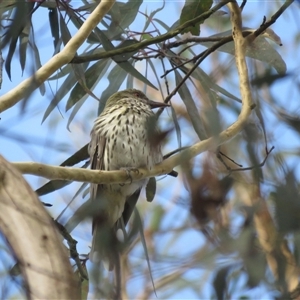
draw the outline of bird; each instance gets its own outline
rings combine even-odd
[[[161,148],[161,141],[154,141],[153,136],[159,133],[156,124],[157,118],[151,109],[160,107],[165,108],[168,104],[151,100],[141,91],[136,89],[128,89],[114,93],[109,97],[101,114],[96,118],[91,133],[91,138],[88,149],[90,157],[91,169],[108,171],[125,169],[129,175],[131,170],[143,167],[150,169],[163,160]],[[141,189],[148,183],[148,178],[124,184],[90,184],[90,194],[93,211],[93,218],[92,231],[93,237],[91,249],[89,257],[91,261],[97,263],[104,260],[108,264],[107,268],[112,271],[116,263],[118,252],[117,246],[118,242],[116,231],[126,225],[133,211],[139,196]]]

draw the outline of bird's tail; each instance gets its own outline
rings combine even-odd
[[[110,227],[103,224],[94,224],[92,245],[91,250],[89,256],[90,259],[93,263],[98,264],[102,262],[107,270],[112,271],[119,260],[119,254],[118,245],[119,243],[116,236],[114,228],[108,228]]]

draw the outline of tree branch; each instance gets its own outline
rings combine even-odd
[[[285,294],[287,288],[290,293],[296,288],[299,282],[298,277],[298,271],[295,260],[293,255],[288,247],[287,243],[277,231],[266,204],[261,199],[259,184],[252,184],[253,188],[247,197],[246,195],[247,200],[253,205],[259,206],[255,214],[255,226],[258,233],[258,238],[262,247],[265,252],[269,267],[272,271],[274,276],[278,281],[282,292]],[[251,91],[249,83],[248,72],[245,57],[245,53],[246,45],[249,41],[249,36],[246,41],[242,33],[242,25],[241,12],[236,2],[228,4],[231,14],[233,29],[233,36],[235,44],[235,50],[236,62],[240,78],[240,88],[243,101],[243,106],[252,104]],[[278,16],[290,5],[291,1],[286,1],[280,10],[270,19],[275,21]],[[280,282],[280,265],[284,264],[284,283]],[[262,30],[259,29],[253,33],[253,35],[262,33],[266,27]],[[263,25],[269,26],[272,24],[267,22]],[[248,184],[246,190],[250,188]],[[241,112],[240,116],[242,117],[243,113]]]
[[[80,298],[79,287],[79,282],[76,280],[63,244],[54,223],[34,192],[29,186],[18,171],[0,155],[0,228],[12,249],[15,257],[18,262],[26,284],[27,299],[76,299]]]
[[[27,96],[29,95],[57,70],[63,66],[71,61],[75,55],[77,50],[83,43],[87,38],[91,32],[99,23],[105,15],[110,9],[113,5],[115,1],[101,1],[91,14],[87,20],[83,24],[73,38],[70,40],[62,51],[54,56],[32,76],[28,78],[0,98],[0,113],[11,107]]]
[[[214,149],[218,146],[230,140],[242,130],[254,106],[251,105],[251,97],[243,104],[242,109],[237,121],[223,131],[217,136],[209,138],[183,150],[183,151],[173,156],[168,158],[161,163],[155,166],[150,171],[144,168],[140,168],[135,172],[131,172],[131,178],[129,179],[126,170],[108,171],[90,170],[86,169],[55,166],[31,162],[18,162],[13,164],[21,173],[34,175],[44,177],[50,179],[57,179],[71,181],[75,181],[107,184],[108,183],[130,183],[131,180],[136,181],[147,177],[151,177],[170,173],[173,169],[184,161],[189,160],[199,154],[208,150]]]
[[[197,17],[191,20],[186,22],[175,29],[166,33],[153,38],[147,39],[135,44],[129,46],[91,55],[74,57],[71,63],[80,63],[92,61],[101,59],[108,58],[118,55],[133,52],[137,50],[143,49],[148,46],[162,42],[172,38],[176,36],[182,32],[186,28],[199,22],[203,21],[208,18],[214,13],[229,2],[232,0],[224,0],[219,3],[209,10]]]

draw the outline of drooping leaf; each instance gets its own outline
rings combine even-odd
[[[128,73],[124,70],[118,65],[116,65],[111,71],[108,76],[109,83],[108,87],[104,90],[100,98],[98,113],[99,114],[101,113],[104,108],[106,102],[109,97],[116,92],[117,92],[124,81]]]
[[[59,29],[58,15],[57,8],[51,8],[50,7],[48,17],[49,15],[49,21],[51,32],[53,39],[54,49],[54,53],[56,53],[58,51],[59,47],[58,48],[60,36]]]
[[[146,198],[148,202],[152,202],[155,196],[156,192],[156,181],[155,177],[151,177],[148,182],[146,186]]]
[[[78,29],[81,27],[84,22],[84,21],[79,18],[73,11],[74,10],[68,10],[66,11],[69,16],[71,21],[73,22],[74,26]],[[92,31],[88,37],[87,40],[87,42],[92,44],[97,43],[99,46],[100,41],[96,34]],[[95,6],[96,6],[96,2],[94,3],[90,3],[92,4],[87,5],[90,9],[90,11],[94,10]]]
[[[22,73],[24,72],[26,61],[26,53],[29,40],[29,38],[30,30],[31,26],[29,22],[27,22],[19,36],[19,49],[20,63],[22,71]]]
[[[191,121],[195,131],[197,134],[200,140],[203,140],[207,138],[207,133],[206,135],[205,129],[202,122],[201,117],[189,90],[185,82],[183,84],[179,90],[179,94],[185,105],[187,109],[187,111],[191,119]],[[177,85],[182,81],[182,77],[181,76],[177,70],[175,70],[175,75],[176,85]]]
[[[22,32],[26,26],[26,24],[30,24],[31,15],[31,11],[35,4],[34,2],[30,3],[21,1],[18,1],[16,6],[13,11],[14,13],[12,18],[11,23],[4,35],[4,37],[1,42],[1,47],[3,48],[9,44],[9,48],[8,53],[5,60],[5,68],[9,78],[11,81],[11,61],[13,56],[15,52],[17,42]],[[24,53],[22,53],[23,57],[21,62],[20,60],[21,65],[25,63]],[[28,29],[25,31],[28,32]]]
[[[140,5],[144,2],[141,0],[130,0],[125,3],[119,2],[115,2],[115,3],[111,9],[108,14],[112,15],[111,16],[111,22],[107,31],[107,34],[108,38],[113,39],[120,34],[124,32],[124,31],[135,19],[137,15]]]
[[[82,184],[75,194],[72,198],[67,204],[57,217],[57,221],[58,220],[63,216],[65,212],[72,204],[76,198],[84,189],[88,184],[89,183],[82,183]],[[86,197],[84,196],[86,195],[82,195],[82,198]],[[88,190],[89,192],[89,189]]]
[[[52,76],[47,79],[49,81],[56,80],[64,77],[72,71],[72,69],[71,64],[68,64],[66,65],[61,68]]]
[[[60,27],[61,37],[64,44],[65,45],[67,44],[72,37],[72,36],[66,23],[62,14],[60,13],[59,23]]]
[[[75,76],[73,72],[71,72],[67,77],[60,87],[56,92],[45,112],[43,117],[42,122],[43,123],[54,109],[67,93],[70,91],[77,81]],[[86,69],[89,63],[84,63],[83,65],[82,63],[82,68]]]
[[[171,110],[172,118],[174,125],[176,133],[177,138],[178,148],[181,148],[182,146],[181,132],[181,128],[180,128],[178,120],[177,115],[173,107],[171,105]]]
[[[84,160],[88,159],[89,158],[88,149],[88,144],[84,146],[76,152],[63,162],[59,165],[62,166],[73,166],[79,163]],[[47,183],[35,191],[39,196],[41,196],[50,193],[67,185],[71,183],[71,182],[60,180],[52,180]],[[87,167],[88,163],[83,166],[83,167]]]
[[[73,72],[69,74],[66,79],[62,84],[59,89],[55,92],[55,94],[47,108],[44,114],[42,119],[42,123],[45,121],[50,114],[55,108],[67,93],[71,90],[72,86],[76,83],[76,79]]]
[[[209,95],[210,99],[215,98],[214,94],[210,94],[211,90],[213,90],[218,93],[218,92],[229,98],[230,98],[240,103],[242,102],[239,98],[234,95],[215,83],[214,82],[199,66],[191,75],[194,78],[200,81],[201,83],[206,85],[205,90]]]
[[[286,73],[272,74],[275,72],[273,72],[269,69],[267,69],[263,74],[256,77],[251,81],[251,84],[256,86],[259,88],[265,85],[270,86],[275,82],[282,79],[286,79],[290,77],[291,77],[292,74]]]
[[[161,91],[162,99],[163,97],[162,88],[159,77],[157,73],[158,72],[154,65],[152,60],[147,60],[146,63],[149,64],[153,72],[156,79],[157,83],[159,87],[159,90]]]
[[[222,300],[225,299],[227,282],[227,277],[229,272],[231,268],[231,266],[227,266],[218,270],[213,282],[213,286],[215,290],[217,297],[218,300]]]
[[[67,126],[66,125],[67,130],[71,131],[70,129],[70,125],[72,122],[74,118],[82,106],[85,102],[85,101],[88,97],[88,95],[85,95],[84,97],[75,104],[70,115],[68,119]]]
[[[135,51],[129,52],[119,55],[114,56],[113,59],[117,62],[123,62],[129,60],[134,54],[138,52],[136,49]],[[138,41],[134,39],[128,39],[130,40],[126,40],[121,43],[116,47],[114,48],[117,49],[124,48],[128,46],[134,45],[134,44],[138,43]]]
[[[106,71],[109,65],[109,63],[108,65],[109,59],[103,59],[105,60],[100,60],[94,64],[89,68],[87,70],[84,75],[85,76],[85,80],[86,88],[92,90],[95,84],[100,80],[102,76]],[[85,90],[79,82],[75,85],[75,86],[71,92],[68,101],[67,99],[66,110],[67,111],[72,107],[79,101],[87,94],[86,89]]]
[[[42,65],[41,66],[41,62],[39,52],[35,42],[34,35],[33,33],[30,37],[31,39],[29,44],[30,46],[33,50],[35,62],[35,66],[36,70],[40,69]],[[43,82],[39,87],[40,92],[42,96],[44,95],[46,91],[45,87],[45,83]]]
[[[246,51],[246,56],[253,58],[266,63],[275,68],[279,74],[285,74],[287,69],[286,64],[279,53],[275,49],[266,39],[263,35],[259,36],[250,43],[248,43]],[[235,51],[233,42],[229,42],[219,47],[217,51],[228,53],[234,55]],[[233,33],[230,30],[225,32],[210,36],[213,37],[222,37],[229,36]],[[200,42],[200,44],[208,48],[215,44],[212,42]],[[253,31],[253,29],[245,28],[244,26],[243,31]]]
[[[117,55],[111,58],[120,66],[120,67],[133,76],[146,84],[157,90],[157,88],[144,76],[134,68],[130,62],[128,62],[125,55]],[[107,51],[114,50],[115,48],[114,46],[107,37],[101,30],[97,30],[97,35],[98,33],[100,37],[103,45],[103,48]]]
[[[75,76],[79,84],[84,88],[85,88],[86,92],[90,92],[87,90],[89,89],[84,87],[86,87],[85,69],[83,65],[81,64],[71,64],[72,67],[74,71]],[[63,41],[64,45],[66,45],[72,37],[68,27],[61,13],[60,14],[60,25],[62,41]],[[74,55],[77,56],[77,53]]]
[[[162,6],[159,8],[151,12],[147,19],[146,18],[146,22],[142,31],[143,32],[145,32],[153,19],[156,14],[157,13],[163,10],[165,6],[165,1],[162,1]]]
[[[144,83],[156,90],[158,90],[149,80],[134,68],[130,62],[126,61],[127,62],[123,62],[119,63],[119,66],[123,69],[128,73],[130,74]]]
[[[154,291],[155,295],[156,293],[156,292],[153,278],[152,273],[149,256],[148,253],[146,242],[144,234],[142,219],[141,218],[137,208],[135,206],[134,214],[138,224],[138,228],[140,233],[140,236],[146,259],[149,272],[150,276],[150,277]]]
[[[285,177],[285,182],[278,184],[276,188],[272,194],[272,198],[274,202],[275,206],[275,216],[279,231],[285,233],[289,233],[294,232],[300,229],[299,219],[300,209],[299,184],[293,171],[288,171]]]
[[[190,20],[197,17],[198,16],[207,11],[211,8],[213,1],[211,0],[186,0],[180,16],[180,25],[181,25]],[[187,27],[183,32],[188,33],[186,32],[190,32],[194,35],[197,35],[197,37],[200,33],[200,24],[204,22],[199,22],[195,24],[194,25],[194,26]]]
[[[36,190],[37,195],[42,196],[51,193],[64,187],[68,185],[73,182],[68,181],[56,180],[51,180]]]
[[[290,115],[283,112],[278,112],[279,117],[288,125],[293,129],[300,135],[300,120],[299,116],[295,115]]]
[[[80,222],[88,217],[91,217],[95,211],[95,205],[93,205],[92,201],[89,199],[81,205],[80,206],[72,215],[68,220],[65,225],[65,227],[70,234],[77,226],[78,226]],[[59,218],[60,217],[56,218],[59,219]]]

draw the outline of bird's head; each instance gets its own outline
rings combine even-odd
[[[149,105],[151,109],[161,107],[166,107],[170,105],[162,102],[158,102],[148,99],[148,98],[142,91],[135,89],[125,89],[127,90],[120,91],[116,93],[109,97],[108,101],[107,99],[106,107],[109,107],[114,105],[127,99],[128,99],[128,101],[134,100],[134,101],[138,99],[138,100],[143,102]]]

